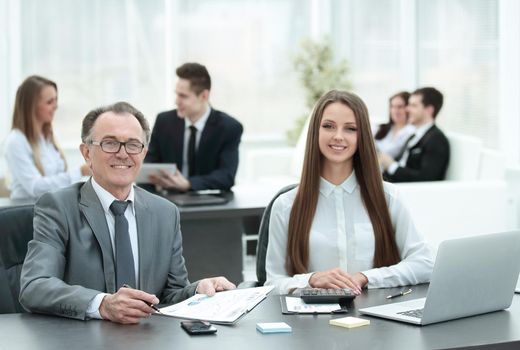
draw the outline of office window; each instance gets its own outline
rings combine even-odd
[[[388,120],[388,97],[405,88],[402,76],[400,61],[401,38],[400,27],[400,1],[359,0],[335,0],[332,7],[332,34],[338,55],[348,60],[350,66],[353,89],[366,103],[370,113],[371,119],[378,122]]]
[[[417,2],[418,52],[418,86],[430,85],[439,88],[445,96],[445,104],[437,121],[445,129],[479,137],[484,141],[485,147],[498,148],[498,96],[498,5],[496,0],[444,0],[432,1],[422,0]]]
[[[205,62],[211,74],[213,82],[212,101],[215,108],[220,108],[236,117],[245,124],[245,134],[282,134],[291,127],[294,119],[300,116],[305,107],[299,83],[293,71],[292,57],[299,48],[299,44],[308,34],[308,1],[286,0],[255,1],[251,0],[209,0],[199,1],[185,0],[178,3],[174,30],[176,39],[174,49],[177,62],[194,61]]]
[[[81,118],[93,107],[121,100],[129,101],[144,112],[152,123],[158,112],[174,107],[175,68],[186,61],[198,61],[208,67],[214,83],[211,99],[212,105],[235,116],[244,124],[246,134],[273,133],[282,136],[304,109],[302,93],[292,67],[292,57],[302,39],[307,36],[308,1],[288,0],[255,1],[251,0],[147,1],[105,1],[101,0],[81,1],[57,0],[46,2],[35,0],[21,0],[19,4],[20,40],[19,84],[27,75],[40,74],[57,82],[59,89],[59,108],[56,115],[55,130],[63,147],[75,147],[79,140]],[[15,91],[10,91],[8,99],[11,107]]]

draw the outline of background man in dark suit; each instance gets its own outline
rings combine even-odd
[[[449,161],[450,151],[449,143],[446,137],[443,133],[435,124],[435,119],[443,104],[443,95],[437,89],[430,87],[426,87],[414,91],[410,97],[407,109],[409,113],[409,122],[416,127],[415,134],[409,139],[402,152],[395,160],[386,154],[379,154],[380,163],[385,171],[383,175],[384,179],[391,182],[405,182],[428,181],[444,180]]]
[[[180,191],[213,189],[228,190],[233,186],[239,159],[239,146],[243,128],[239,122],[225,113],[211,108],[209,104],[211,81],[208,71],[204,66],[197,63],[186,63],[179,67],[176,72],[179,79],[176,86],[176,101],[177,109],[161,113],[157,117],[153,130],[149,150],[145,162],[156,163],[176,163],[179,171],[172,173],[164,171],[160,174],[151,176],[152,183],[163,188]]]
[[[28,311],[52,314],[79,319],[100,318],[122,323],[137,323],[141,318],[150,316],[154,311],[149,305],[159,303],[174,303],[183,300],[197,292],[211,295],[220,290],[235,288],[225,277],[206,278],[190,285],[182,254],[182,242],[178,208],[170,202],[133,185],[146,153],[150,132],[147,121],[140,112],[127,103],[121,102],[113,105],[92,110],[83,120],[81,151],[93,174],[91,179],[85,183],[77,183],[67,188],[45,194],[39,199],[35,207],[34,228],[34,238],[30,242],[21,274],[20,302]]]

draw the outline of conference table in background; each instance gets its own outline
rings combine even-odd
[[[190,280],[194,281],[202,278],[221,275],[225,276],[233,282],[237,284],[243,280],[243,255],[242,236],[246,230],[244,226],[244,222],[258,222],[265,208],[274,195],[280,188],[280,186],[265,186],[243,185],[233,187],[233,193],[230,197],[230,201],[224,204],[187,207],[179,207],[181,222],[181,228],[183,236],[183,252]],[[34,200],[14,201],[7,198],[0,198],[0,207],[33,204]]]
[[[407,350],[459,348],[484,349],[520,349],[520,295],[514,295],[512,306],[506,310],[421,327],[373,317],[360,316],[371,320],[371,325],[350,329],[328,325],[329,319],[343,317],[343,315],[281,315],[279,296],[272,293],[269,297],[232,326],[216,325],[218,331],[215,335],[190,336],[181,329],[179,319],[155,315],[137,325],[122,325],[100,320],[81,321],[51,316],[31,314],[10,314],[0,315],[0,349],[51,349],[56,350],[76,348],[141,350],[146,349],[224,349],[228,350],[281,349],[389,349]],[[428,285],[412,286],[413,292],[404,297],[387,300],[386,295],[395,293],[399,288],[364,291],[352,304],[348,314],[358,316],[357,309],[384,303],[398,302],[424,296]],[[284,321],[292,327],[292,333],[263,335],[254,328],[258,322],[275,322]]]

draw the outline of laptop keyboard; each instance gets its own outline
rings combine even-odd
[[[423,313],[423,309],[418,309],[414,310],[412,310],[401,312],[399,312],[397,313],[405,316],[419,318],[419,319],[422,318]]]

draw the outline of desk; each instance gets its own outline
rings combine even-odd
[[[520,295],[515,295],[511,309],[422,327],[370,317],[371,325],[353,329],[348,329],[327,325],[331,318],[344,317],[337,315],[281,315],[278,295],[271,295],[234,326],[217,326],[218,334],[208,336],[189,336],[180,327],[180,320],[167,317],[153,316],[137,325],[126,326],[98,320],[80,321],[49,316],[25,314],[12,314],[0,315],[0,344],[3,349],[65,349],[81,347],[96,349],[231,349],[343,349],[432,349],[477,346],[470,349],[518,349],[520,345]],[[386,302],[385,296],[401,289],[400,288],[366,291],[354,301],[350,314],[356,316],[356,309]],[[283,321],[292,326],[293,333],[264,335],[255,330],[256,322],[270,322]],[[396,302],[426,295],[427,285],[413,287],[413,294],[388,302]]]
[[[231,200],[227,204],[191,207],[179,207],[183,240],[183,255],[185,259],[190,281],[194,281],[206,277],[223,275],[236,284],[242,281],[243,258],[242,251],[242,235],[244,231],[243,224],[245,218],[260,216],[267,205],[279,188],[252,186],[236,186]],[[0,198],[0,207],[28,204],[33,204],[36,200],[13,201],[8,198]]]
[[[233,189],[234,194],[231,200],[226,204],[194,207],[179,207],[181,220],[181,226],[183,237],[183,251],[190,280],[194,281],[206,277],[224,275],[233,282],[237,284],[242,281],[243,257],[242,236],[244,232],[244,219],[254,217],[260,217],[267,205],[279,188],[242,187],[238,186]]]

